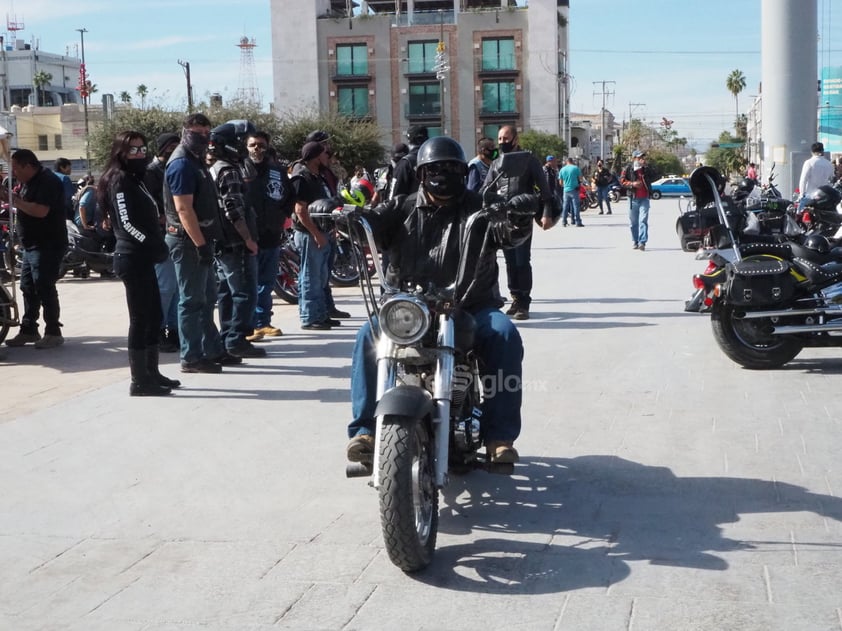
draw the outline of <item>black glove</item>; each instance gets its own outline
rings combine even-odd
[[[199,259],[199,263],[203,265],[208,265],[212,264],[213,260],[213,252],[211,246],[207,243],[197,247]]]

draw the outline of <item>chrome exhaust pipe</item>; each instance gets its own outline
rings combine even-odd
[[[814,333],[833,332],[835,331],[842,332],[842,322],[835,321],[829,323],[813,325],[790,325],[775,327],[771,334],[777,335],[781,335],[807,333]]]

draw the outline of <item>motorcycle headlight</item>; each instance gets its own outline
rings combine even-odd
[[[422,338],[430,326],[430,313],[425,303],[419,299],[406,295],[400,295],[386,301],[381,308],[379,320],[381,329],[384,334],[397,344],[406,345],[413,344]]]

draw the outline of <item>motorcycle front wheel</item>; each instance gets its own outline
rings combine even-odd
[[[795,358],[803,348],[803,344],[792,336],[772,334],[773,324],[769,319],[745,319],[737,317],[740,311],[731,305],[718,301],[712,306],[711,317],[711,324],[715,340],[726,356],[736,363],[746,368],[759,370],[779,368]]]
[[[357,260],[361,261],[365,260],[361,249],[355,245],[353,250],[351,245],[347,242],[337,249],[330,272],[330,280],[331,284],[337,287],[348,287],[357,285],[359,283],[360,275],[357,265]]]
[[[617,191],[610,191],[609,194],[609,198],[612,203],[616,203],[620,201],[620,193]]]
[[[409,417],[387,415],[384,419],[380,448],[379,497],[382,533],[389,558],[398,567],[406,572],[413,572],[424,568],[431,562],[436,543],[438,522],[438,491],[435,485],[434,472],[434,452],[432,434],[425,423]]]

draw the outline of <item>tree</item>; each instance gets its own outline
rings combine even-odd
[[[141,84],[136,87],[136,94],[140,97],[141,101],[141,109],[145,109],[145,99],[148,94],[148,89],[146,85]]]
[[[714,167],[727,177],[741,173],[746,163],[741,147],[724,147],[718,146],[724,144],[737,144],[743,142],[742,140],[733,136],[728,131],[723,131],[720,135],[717,143],[709,148],[705,155],[705,164]]]
[[[567,149],[564,141],[554,134],[533,130],[528,130],[519,134],[519,144],[521,148],[532,152],[543,165],[546,155],[554,155],[561,161],[562,157],[566,155]]]
[[[745,77],[741,71],[735,68],[728,76],[726,80],[726,87],[733,95],[735,99],[735,132],[739,119],[738,94],[745,88],[746,84]]]
[[[32,82],[36,90],[36,100],[35,105],[44,105],[45,97],[43,90],[43,88],[50,85],[53,78],[52,74],[40,69],[39,71],[33,74]],[[40,98],[38,97],[40,92]]]
[[[122,91],[119,96],[120,99],[122,103],[126,104],[130,104],[132,99],[131,94],[127,91]]]

